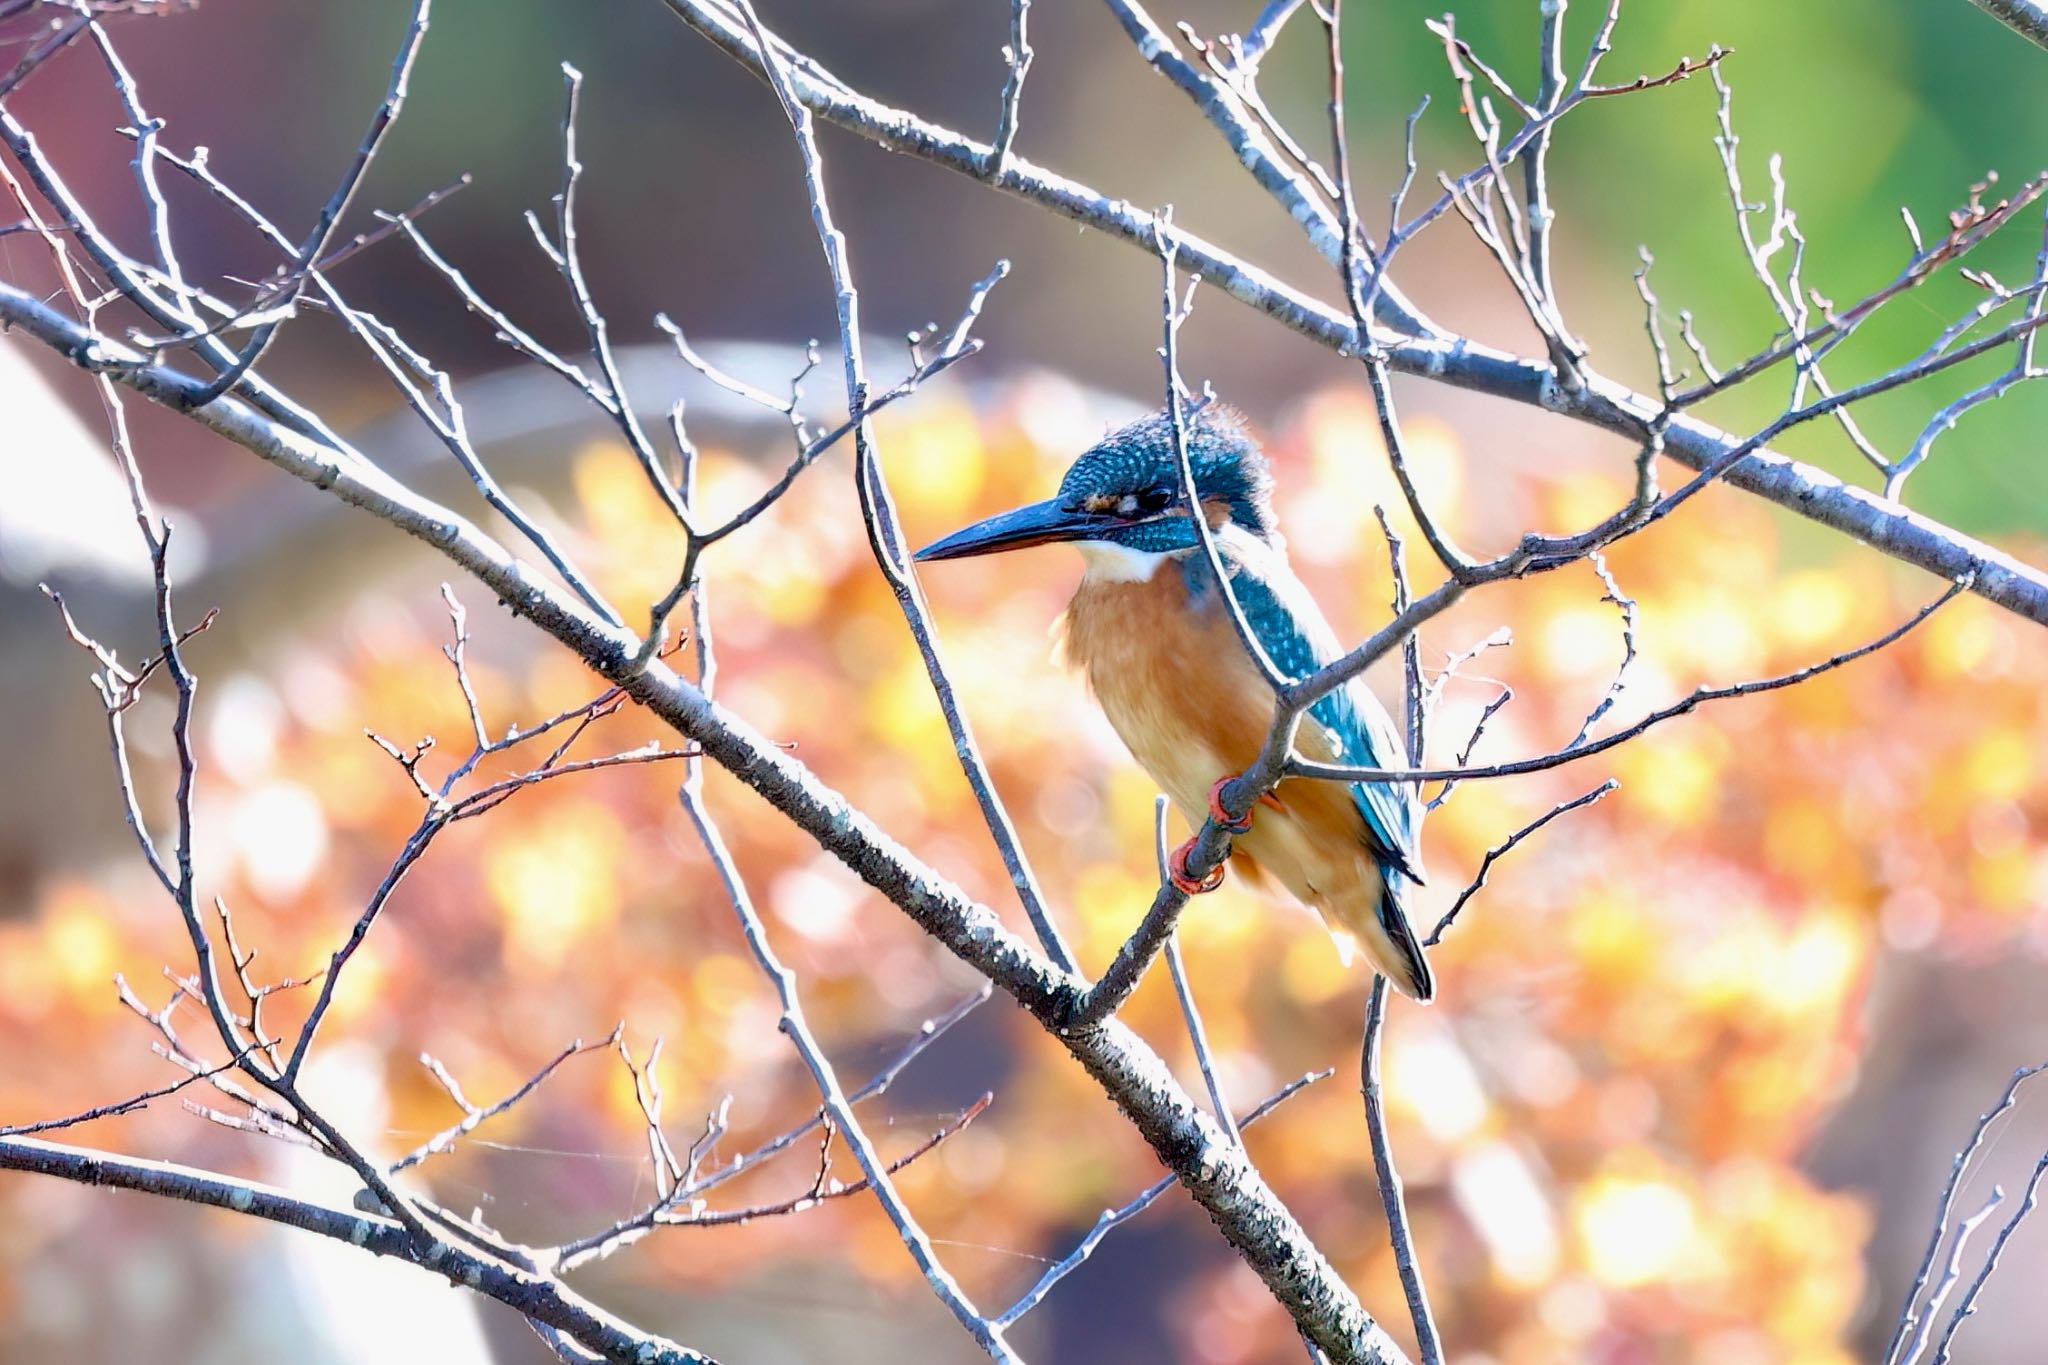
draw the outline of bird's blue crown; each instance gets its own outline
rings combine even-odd
[[[1104,532],[1104,537],[1135,550],[1162,554],[1194,548],[1200,541],[1189,517],[1160,515],[1181,502],[1182,482],[1170,416],[1162,409],[1121,428],[1081,455],[1063,478],[1056,501],[1067,510],[1145,519]],[[1185,442],[1198,496],[1204,507],[1225,507],[1230,521],[1261,539],[1271,539],[1277,527],[1271,504],[1272,481],[1266,458],[1237,411],[1213,402],[1185,418]]]

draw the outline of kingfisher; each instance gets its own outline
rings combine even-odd
[[[1078,547],[1087,568],[1062,621],[1065,659],[1080,670],[1123,743],[1194,828],[1211,816],[1235,834],[1234,862],[1260,885],[1278,884],[1322,916],[1347,964],[1356,944],[1395,988],[1421,1001],[1434,995],[1433,975],[1406,907],[1423,874],[1418,845],[1422,808],[1414,783],[1284,779],[1252,812],[1236,817],[1223,806],[1222,788],[1256,761],[1275,715],[1273,691],[1237,633],[1186,500],[1171,415],[1162,409],[1116,431],[1075,459],[1054,497],[970,525],[917,552],[919,561],[949,560],[1063,541]],[[1213,400],[1183,419],[1183,437],[1199,506],[1243,617],[1277,669],[1297,680],[1341,656],[1337,636],[1289,565],[1273,509],[1270,465],[1241,415]],[[1407,767],[1394,722],[1363,680],[1354,679],[1319,699],[1301,721],[1296,748],[1313,761],[1382,769]],[[1187,875],[1192,838],[1169,859],[1169,876],[1190,895],[1215,889],[1223,869],[1203,880]]]

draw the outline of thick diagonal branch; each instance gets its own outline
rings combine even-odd
[[[136,1191],[229,1210],[331,1238],[376,1254],[407,1261],[505,1303],[527,1317],[563,1331],[611,1361],[651,1365],[716,1365],[708,1356],[630,1328],[550,1278],[486,1256],[471,1248],[434,1240],[423,1252],[403,1225],[389,1219],[322,1204],[268,1186],[174,1164],[130,1158],[26,1137],[0,1138],[0,1168],[46,1174],[84,1184]]]
[[[351,446],[324,443],[265,416],[232,394],[195,412],[187,409],[204,384],[89,329],[24,291],[0,284],[0,319],[70,359],[198,422],[290,474],[436,548],[491,590],[505,606],[547,632],[746,784],[937,941],[1016,1000],[1079,1061],[1303,1330],[1335,1362],[1381,1365],[1406,1360],[1246,1156],[1180,1086],[1158,1054],[1116,1019],[1061,1033],[1084,983],[1054,966],[982,906],[898,844],[802,764],[658,661],[636,666],[637,637],[600,621],[583,605],[457,513],[402,486]]]

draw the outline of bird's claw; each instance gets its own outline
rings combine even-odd
[[[1224,790],[1237,778],[1226,776],[1212,784],[1208,797],[1209,814],[1221,829],[1235,836],[1240,836],[1250,831],[1254,812],[1248,809],[1242,816],[1233,816],[1224,805]],[[1259,796],[1257,803],[1278,810],[1284,809],[1276,796],[1269,792]]]
[[[1198,878],[1191,874],[1188,864],[1199,839],[1190,839],[1173,851],[1168,860],[1168,876],[1173,885],[1185,895],[1193,896],[1214,891],[1222,884],[1226,874],[1226,863],[1220,862],[1205,875]]]
[[[1249,810],[1242,816],[1233,816],[1224,805],[1223,799],[1225,788],[1236,779],[1226,776],[1217,780],[1210,789],[1208,796],[1208,807],[1210,816],[1220,828],[1233,835],[1242,835],[1249,832],[1252,822],[1252,814]]]
[[[1186,895],[1203,894],[1217,889],[1224,881],[1226,864],[1219,862],[1207,875],[1197,878],[1190,874],[1188,865],[1200,836],[1186,842],[1173,852],[1168,862],[1168,876],[1173,884]],[[1214,783],[1208,792],[1208,814],[1218,827],[1232,836],[1243,836],[1251,830],[1253,812],[1248,810],[1243,816],[1233,816],[1224,805],[1224,791],[1236,778],[1226,775]],[[1278,810],[1285,809],[1273,794],[1265,793],[1257,801]]]

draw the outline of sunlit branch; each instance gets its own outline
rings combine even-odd
[[[1417,1261],[1402,1179],[1392,1153],[1381,1083],[1381,1055],[1389,986],[1386,976],[1376,975],[1371,989],[1361,1051],[1360,1080],[1380,1202],[1387,1221],[1388,1234],[1423,1365],[1441,1365],[1444,1358],[1439,1329]]]
[[[1083,1265],[1112,1230],[1146,1210],[1175,1185],[1174,1178],[1168,1177],[1157,1182],[1125,1205],[1103,1212],[1088,1233],[1072,1252],[1051,1266],[1018,1301],[996,1319],[999,1326],[1008,1327],[1036,1307],[1057,1284]],[[1254,1125],[1299,1091],[1334,1074],[1330,1069],[1306,1074],[1294,1080],[1235,1121],[1236,1128],[1242,1130]]]
[[[1626,728],[1551,754],[1487,766],[1425,769],[1417,771],[1333,765],[1295,759],[1284,764],[1287,775],[1348,782],[1403,780],[1443,781],[1514,776],[1549,770],[1618,747],[1657,725],[1686,714],[1709,702],[1754,695],[1793,686],[1879,651],[1896,642],[1969,587],[1960,581],[1916,612],[1912,617],[1874,640],[1789,673],[1720,687],[1701,687],[1676,702],[1651,712]]]
[[[881,467],[869,413],[869,393],[860,320],[860,296],[854,284],[846,239],[833,221],[811,113],[794,95],[790,79],[747,0],[736,0],[744,10],[757,54],[796,137],[814,223],[835,290],[849,419],[854,423],[855,481],[871,549],[912,634],[949,731],[959,762],[1033,929],[1055,966],[1072,971],[1075,959],[1052,919],[1008,812],[994,784],[941,655],[930,614],[915,583],[892,495]],[[1002,277],[1000,268],[976,293],[955,336],[963,337],[993,281]]]
[[[531,1318],[561,1329],[619,1365],[716,1365],[707,1356],[623,1323],[553,1280],[441,1239],[419,1252],[406,1227],[388,1218],[331,1206],[260,1184],[179,1165],[125,1157],[23,1137],[0,1137],[0,1168],[45,1174],[96,1187],[125,1189],[231,1211],[330,1238],[378,1255],[404,1260],[473,1288]]]
[[[1030,0],[1011,0],[1010,40],[1004,51],[1007,74],[1001,97],[1001,110],[994,143],[990,153],[988,172],[998,176],[1004,169],[1017,133],[1023,87],[1035,55],[1028,41],[1027,29]]]
[[[2048,1062],[2016,1069],[1996,1104],[1980,1115],[1965,1146],[1956,1155],[1948,1178],[1939,1196],[1927,1246],[1905,1298],[1882,1361],[1884,1365],[1905,1365],[1917,1359],[1925,1346],[1939,1302],[1935,1298],[1923,1306],[1920,1295],[1927,1288],[1940,1247],[1950,1234],[1957,1199],[1963,1184],[1995,1121],[2015,1107],[2022,1087],[2034,1076],[2048,1070]],[[1969,1228],[1957,1224],[1953,1256],[1959,1256]],[[1917,1324],[1911,1350],[1901,1354]]]
[[[557,1271],[567,1273],[609,1255],[662,1225],[671,1211],[757,1169],[829,1123],[827,1111],[821,1108],[801,1123],[720,1165],[704,1168],[714,1142],[724,1131],[723,1115],[714,1112],[701,1139],[692,1145],[680,1181],[637,1213],[596,1232],[565,1243],[549,1255]],[[987,983],[941,1015],[927,1020],[897,1055],[847,1098],[854,1106],[884,1094],[908,1066],[990,996],[991,987]]]
[[[308,275],[328,250],[341,219],[388,132],[401,112],[409,80],[429,23],[430,0],[415,0],[412,16],[393,67],[389,88],[350,164],[295,256],[297,264],[288,273],[281,297],[282,306],[289,308],[303,289]],[[194,401],[202,405],[228,391],[260,361],[277,333],[280,321],[262,323],[240,354],[214,378]]]
[[[1683,413],[1669,418],[1665,453],[1696,470],[1739,452],[1720,476],[1729,484],[1854,537],[1881,552],[1952,580],[1974,571],[1973,592],[2035,621],[2048,625],[2048,573],[1949,528]],[[1155,254],[1153,215],[1014,156],[1000,176],[985,172],[987,148],[951,130],[859,93],[812,61],[790,61],[788,85],[793,97],[817,114],[883,146],[953,170]],[[1640,441],[1644,431],[1665,410],[1661,402],[1589,372],[1583,389],[1566,390],[1549,366],[1434,331],[1382,340],[1393,368],[1543,408]],[[1281,283],[1268,273],[1183,230],[1174,229],[1172,242],[1185,270],[1324,346],[1350,354],[1366,347],[1345,310],[1333,309]],[[662,0],[683,19],[750,70],[762,73],[760,57],[744,23],[722,0]],[[1714,56],[1641,83],[1648,88],[1694,73],[1720,58]],[[1585,99],[1624,94],[1638,86],[1588,86]],[[1447,196],[1420,218],[1439,216],[1451,208]],[[791,49],[771,37],[771,46],[788,56]],[[1502,155],[1520,151],[1511,138]]]
[[[508,1112],[545,1083],[564,1063],[579,1055],[608,1048],[616,1043],[619,1034],[615,1033],[588,1045],[579,1040],[566,1046],[507,1097],[488,1106],[478,1106],[469,1101],[454,1078],[437,1059],[422,1053],[421,1062],[463,1113],[463,1120],[437,1133],[390,1167],[390,1173],[396,1175],[436,1155],[452,1151],[459,1141],[486,1123]]]

